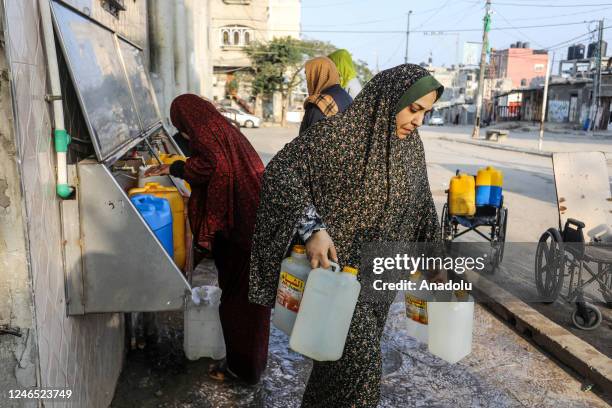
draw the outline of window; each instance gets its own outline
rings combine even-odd
[[[114,16],[114,17],[119,18],[119,13],[126,10],[124,3],[124,0],[102,0],[102,8]]]
[[[545,67],[544,64],[535,64],[534,67],[534,71],[537,72],[543,72]]]
[[[233,46],[236,47],[243,47],[251,43],[253,36],[253,30],[247,27],[243,26],[228,26],[220,28],[221,36],[221,45],[225,47]]]

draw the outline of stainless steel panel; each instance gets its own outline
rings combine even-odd
[[[84,304],[83,274],[80,227],[78,197],[80,191],[77,187],[76,191],[77,197],[72,200],[64,200],[60,201],[63,243],[63,251],[65,270],[65,291],[67,311],[68,315],[80,315],[85,313]],[[74,186],[78,185],[77,171],[75,164],[68,166],[68,180],[69,184]]]
[[[51,2],[57,30],[60,36],[62,46],[80,101],[95,146],[98,159],[102,160],[126,143],[139,136],[141,129],[127,80],[116,45],[113,33],[56,2]]]
[[[606,159],[603,152],[573,152],[569,153],[553,153],[553,165],[560,220],[560,226],[563,227],[568,218],[573,218],[585,223],[584,233],[586,241],[591,241],[596,237],[608,241],[612,240],[612,201]]]
[[[154,91],[144,65],[144,56],[143,52],[131,44],[120,38],[118,38],[119,46],[134,97],[135,104],[140,117],[143,129],[148,129],[161,121],[161,119],[154,95]]]
[[[85,313],[177,310],[182,307],[185,291],[190,289],[189,284],[159,242],[106,167],[94,162],[88,161],[77,164],[80,190],[79,203],[80,210],[83,252],[85,304]]]

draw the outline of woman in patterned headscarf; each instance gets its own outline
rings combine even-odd
[[[210,370],[211,377],[223,381],[227,376],[238,377],[250,383],[257,383],[266,366],[269,336],[270,308],[248,302],[249,263],[255,219],[264,167],[257,153],[246,138],[208,102],[196,95],[186,94],[175,98],[171,106],[171,119],[173,124],[189,141],[191,155],[186,162],[177,161],[170,166],[162,165],[147,171],[150,175],[169,174],[187,180],[192,188],[188,206],[189,219],[197,247],[211,251],[218,271],[218,280],[222,293],[219,311],[226,347],[226,361]]]
[[[304,132],[311,126],[321,120],[334,115],[339,112],[343,112],[353,101],[346,91],[339,84],[340,80],[338,72],[333,62],[328,57],[317,57],[306,62],[305,67],[305,73],[309,97],[304,101],[305,113],[300,128],[300,133]]]
[[[417,130],[426,114],[443,92],[443,87],[424,69],[416,65],[406,64],[381,72],[371,80],[347,110],[315,125],[288,144],[274,157],[265,171],[252,251],[249,298],[252,302],[267,306],[274,305],[280,264],[296,231],[300,231],[305,217],[312,216],[323,222],[305,242],[312,267],[319,265],[328,266],[330,259],[338,259],[341,265],[359,265],[362,243],[390,241],[428,242],[438,239],[439,233],[437,217],[427,175],[423,145]],[[361,296],[355,310],[342,358],[334,362],[315,362],[302,401],[303,407],[375,407],[380,397],[381,359],[380,342],[390,303],[370,303]]]

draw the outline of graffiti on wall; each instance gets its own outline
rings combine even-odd
[[[548,108],[548,115],[549,121],[554,122],[567,122],[569,113],[570,102],[566,100],[550,100]]]

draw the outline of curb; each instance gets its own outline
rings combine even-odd
[[[473,283],[474,293],[477,299],[486,302],[488,307],[499,316],[514,326],[518,332],[527,336],[540,346],[588,380],[599,387],[602,392],[609,392],[612,388],[612,360],[581,339],[536,311],[528,305],[486,278],[472,271],[465,271],[469,281]]]
[[[501,150],[511,151],[521,153],[536,155],[544,157],[552,157],[552,152],[546,152],[540,151],[533,149],[521,148],[517,147],[494,144],[490,142],[480,141],[476,141],[459,139],[445,136],[433,136],[440,140],[473,145]]]

